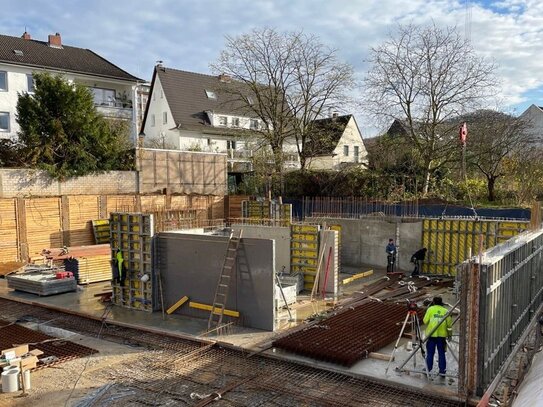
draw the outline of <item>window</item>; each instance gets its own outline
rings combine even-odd
[[[161,96],[159,97],[164,98],[164,93],[162,88],[161,91]]]
[[[259,126],[259,121],[256,119],[251,119],[250,122],[250,129],[254,130],[258,130]]]
[[[153,113],[151,116],[151,126],[154,127],[155,127],[156,123],[155,116]]]
[[[349,156],[349,147],[348,145],[344,145],[344,149],[343,147],[344,152],[344,156]]]
[[[219,116],[219,125],[222,126],[227,126],[227,117],[225,116]]]
[[[153,100],[156,100],[156,92],[153,92]]]
[[[9,132],[10,128],[9,124],[9,113],[7,112],[0,112],[0,131],[3,132]]]
[[[215,92],[209,90],[205,90],[206,96],[210,99],[217,99],[217,96]]]
[[[0,71],[0,91],[6,91],[8,90],[7,77],[7,72],[3,71]]]
[[[248,98],[247,96],[247,100],[249,105],[253,105],[254,103],[253,98],[249,96]]]
[[[91,87],[90,89],[93,96],[95,105],[110,106],[115,106],[116,102],[115,95],[116,95],[115,90],[111,89],[107,89],[94,87]]]
[[[212,141],[209,137],[207,140],[207,145],[210,146],[211,146],[212,142]]]
[[[32,74],[27,74],[27,89],[28,93],[34,93],[34,82]]]
[[[238,118],[232,118],[232,126],[235,127],[239,127],[240,125],[240,119]]]
[[[18,56],[23,56],[24,54],[22,50],[15,50],[17,49],[13,50],[14,54]]]
[[[167,112],[163,112],[163,124],[167,124],[168,118]]]
[[[227,150],[235,150],[236,148],[236,141],[232,140],[227,140]]]
[[[353,147],[354,149],[353,153],[354,155],[354,162],[357,163],[359,162],[359,146],[355,146]]]

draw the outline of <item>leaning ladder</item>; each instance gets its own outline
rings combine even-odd
[[[230,236],[222,269],[218,280],[213,303],[208,322],[208,332],[217,329],[221,326],[228,295],[230,281],[233,276],[233,272],[236,260],[236,257],[239,246],[241,240],[242,230],[240,229],[237,235],[233,232]]]

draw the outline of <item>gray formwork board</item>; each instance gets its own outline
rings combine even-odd
[[[275,263],[277,272],[289,274],[291,260],[290,256],[291,234],[290,227],[267,226],[253,225],[243,225],[235,224],[231,226],[235,232],[242,228],[242,237],[250,238],[269,239],[275,240],[276,256]]]
[[[164,232],[155,236],[159,257],[156,263],[162,278],[165,308],[168,308],[184,296],[188,296],[190,301],[212,305],[217,284],[224,260],[228,243],[228,237],[207,235],[187,234]],[[244,326],[265,330],[273,331],[275,318],[274,296],[275,244],[274,240],[262,239],[242,238],[239,248],[232,280],[229,290],[226,308],[240,313],[239,323]],[[205,318],[209,317],[209,312],[192,308],[186,303],[174,312],[184,315]],[[224,316],[223,322],[232,321],[229,317]]]

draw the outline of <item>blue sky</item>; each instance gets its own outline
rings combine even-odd
[[[367,68],[364,62],[370,48],[382,42],[398,23],[455,25],[464,33],[467,21],[471,21],[469,33],[474,47],[481,55],[494,60],[499,65],[498,74],[502,83],[499,108],[520,113],[533,103],[543,105],[543,2],[507,0],[494,2],[488,1],[408,0],[371,0],[279,0],[275,1],[243,0],[214,1],[158,0],[109,1],[101,0],[69,0],[56,2],[41,0],[2,0],[3,12],[1,34],[20,36],[26,28],[33,39],[46,40],[48,34],[60,32],[64,44],[91,49],[138,77],[150,79],[155,61],[162,60],[166,66],[209,74],[209,64],[215,60],[224,45],[224,36],[244,33],[256,27],[274,27],[280,30],[302,30],[318,35],[325,44],[337,49],[340,57],[354,66],[358,77],[362,79]],[[377,132],[372,122],[360,112],[355,112],[360,126],[366,137]]]

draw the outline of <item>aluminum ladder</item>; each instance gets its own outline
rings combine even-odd
[[[216,288],[212,307],[208,321],[208,332],[220,328],[224,314],[231,279],[232,279],[236,261],[236,258],[242,235],[242,230],[240,229],[237,235],[233,231],[230,235],[225,257],[221,271]]]

